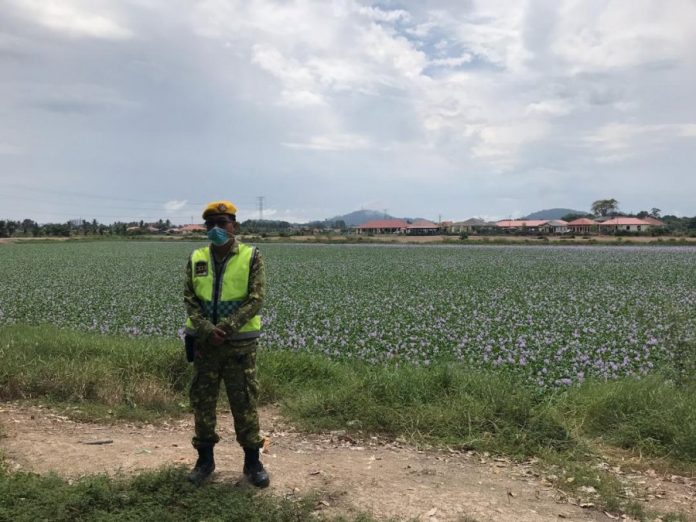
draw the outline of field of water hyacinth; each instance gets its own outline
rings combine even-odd
[[[673,364],[675,335],[696,330],[696,249],[687,247],[602,247],[267,245],[260,247],[266,261],[269,291],[264,312],[264,349],[318,352],[332,358],[359,359],[375,364],[428,365],[439,360],[456,360],[474,368],[493,369],[515,373],[541,388],[563,387],[592,378],[608,379],[644,375]],[[135,336],[179,336],[185,319],[182,298],[184,264],[195,243],[137,242],[70,242],[58,244],[13,244],[0,247],[0,324],[52,324],[72,329]]]

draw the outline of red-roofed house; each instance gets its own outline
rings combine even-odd
[[[417,220],[412,223],[407,224],[407,233],[415,235],[423,235],[436,234],[440,229],[439,225],[430,221],[426,220]]]
[[[599,224],[600,228],[603,232],[610,232],[623,231],[640,232],[649,230],[652,225],[648,222],[642,219],[630,217],[615,217]]]
[[[658,219],[651,216],[646,216],[648,217],[641,218],[652,226],[656,228],[667,227],[666,223],[665,223]]]
[[[539,228],[543,232],[558,234],[564,234],[569,231],[567,222],[559,219],[560,220],[550,220]]]
[[[456,222],[451,224],[448,228],[448,233],[455,233],[470,232],[479,231],[490,228],[495,226],[495,223],[491,223],[479,218],[471,218],[464,221]]]
[[[577,234],[581,234],[596,233],[598,230],[598,223],[591,219],[587,218],[578,218],[568,223],[567,226],[572,233]]]
[[[385,234],[406,233],[409,224],[404,220],[400,219],[383,219],[381,220],[372,220],[356,227],[357,234],[366,233]]]
[[[176,233],[185,234],[190,234],[202,232],[206,232],[205,226],[197,224],[188,224],[176,229]]]
[[[416,220],[412,224],[402,219],[385,219],[381,220],[373,220],[356,227],[356,232],[359,234],[363,233],[384,234],[406,234],[421,235],[436,234],[439,230],[439,225],[427,220]]]
[[[531,231],[538,231],[540,228],[548,223],[548,220],[501,220],[496,222],[496,226],[503,229],[512,230],[520,230],[525,229]]]

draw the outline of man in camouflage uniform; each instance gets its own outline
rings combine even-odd
[[[264,440],[260,435],[257,409],[258,383],[256,375],[256,353],[260,328],[259,312],[266,294],[266,279],[263,259],[257,249],[239,242],[234,238],[237,227],[235,206],[227,200],[208,204],[203,214],[211,245],[197,250],[192,254],[186,267],[185,300],[188,317],[186,334],[194,337],[194,373],[190,389],[190,399],[195,419],[195,435],[191,442],[198,451],[199,457],[189,476],[191,482],[200,486],[215,470],[213,447],[220,439],[216,432],[216,407],[221,381],[223,381],[233,416],[237,442],[243,447],[245,456],[243,474],[257,487],[269,486],[269,477],[258,457]]]

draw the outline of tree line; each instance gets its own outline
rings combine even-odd
[[[75,220],[63,223],[52,223],[40,224],[30,218],[22,220],[0,220],[0,238],[17,237],[60,237],[83,236],[130,236],[148,234],[166,233],[172,230],[174,226],[169,219],[152,222],[136,221],[107,224],[100,223],[95,219],[88,221]],[[344,231],[348,229],[344,221],[317,221],[300,225],[278,220],[247,220],[240,223],[240,231],[244,234],[287,233],[299,231],[305,233],[314,230],[323,230],[338,229]]]
[[[143,221],[123,222],[115,222],[109,225],[98,222],[95,218],[91,221],[71,221],[63,223],[50,223],[40,224],[29,218],[22,220],[0,220],[0,238],[15,237],[60,237],[83,236],[122,236],[153,232],[153,230],[163,233],[172,228],[172,222],[168,219],[164,220],[160,219],[153,223],[147,223]]]
[[[0,238],[17,237],[60,237],[83,236],[127,236],[158,233],[163,234],[171,231],[174,226],[169,219],[160,219],[155,222],[134,221],[126,222],[119,221],[109,224],[99,223],[95,218],[91,221],[75,220],[63,223],[50,223],[40,224],[30,218],[21,220],[0,220]],[[667,226],[660,232],[669,235],[696,235],[696,217],[679,217],[672,215],[661,215],[660,208],[653,208],[649,211],[643,210],[637,213],[627,213],[619,211],[619,202],[613,198],[598,200],[592,203],[590,213],[569,214],[561,218],[566,221],[584,217],[591,218],[622,216],[642,218],[651,217],[661,220]],[[279,234],[323,232],[333,230],[345,232],[350,229],[343,220],[335,221],[328,220],[299,224],[276,220],[255,220],[251,219],[240,223],[240,233],[245,234]]]
[[[592,203],[590,213],[569,214],[560,218],[565,221],[572,221],[579,218],[587,218],[594,219],[620,216],[625,217],[635,217],[640,219],[644,219],[650,217],[661,220],[666,225],[664,231],[667,234],[673,234],[678,235],[687,234],[692,235],[696,233],[696,217],[679,217],[672,215],[661,215],[661,209],[654,207],[649,211],[643,210],[636,213],[631,213],[621,212],[619,208],[619,202],[613,198],[598,200]]]

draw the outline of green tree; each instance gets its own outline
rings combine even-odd
[[[6,224],[6,228],[8,235],[8,237],[12,237],[14,233],[19,227],[20,226],[19,222],[8,220]]]
[[[27,236],[36,224],[33,220],[27,218],[23,220],[21,224],[21,228],[23,235]]]
[[[608,199],[598,200],[592,203],[591,209],[593,214],[601,216],[608,216],[614,214],[618,212],[618,200],[611,198],[613,199]]]
[[[573,221],[580,218],[586,217],[586,214],[569,213],[561,217],[561,220],[568,222]]]

